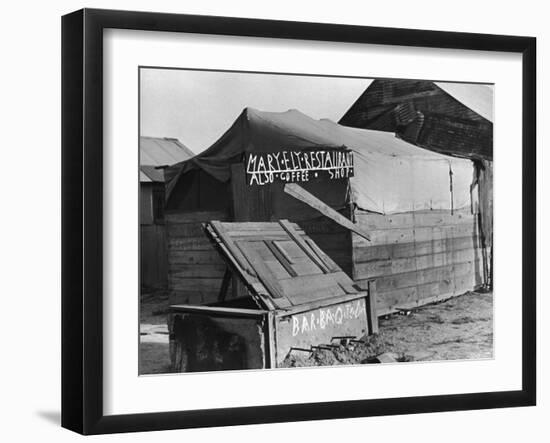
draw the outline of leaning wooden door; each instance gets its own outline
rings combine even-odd
[[[353,281],[296,225],[285,220],[279,222],[249,223],[230,223],[212,222],[211,224],[216,236],[231,255],[245,281],[249,281],[252,287],[258,288],[258,283],[264,288],[263,295],[268,308],[284,309],[310,302],[323,300],[359,292],[353,285]]]

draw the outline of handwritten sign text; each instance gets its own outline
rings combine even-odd
[[[296,151],[286,150],[270,153],[248,153],[245,159],[246,165],[246,172],[249,185],[263,185],[272,183],[276,180],[289,183],[300,182],[305,182],[315,179],[321,178],[336,179],[352,177],[354,168],[352,151],[339,149],[319,150]]]
[[[352,302],[332,307],[323,308],[312,312],[296,315],[292,317],[292,335],[295,336],[317,330],[318,329],[323,329],[337,325],[341,325],[347,321],[362,317],[366,317],[365,299],[363,298]]]

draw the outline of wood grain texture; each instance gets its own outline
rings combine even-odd
[[[202,304],[216,302],[222,285],[224,273],[227,265],[204,232],[203,223],[212,220],[227,220],[227,214],[219,211],[197,211],[195,212],[170,212],[166,214],[168,286],[171,304],[180,303]],[[225,297],[229,299],[234,295],[230,287]]]
[[[284,191],[290,195],[307,204],[343,227],[348,229],[367,240],[370,239],[368,232],[360,226],[355,224],[350,220],[343,216],[338,212],[310,193],[296,183],[287,183],[284,188]]]
[[[300,276],[290,279],[280,280],[279,282],[284,293],[293,305],[299,305],[309,301],[326,299],[334,297],[338,297],[346,294],[345,290],[338,284],[341,274],[347,278],[344,273],[340,271],[340,273],[335,273],[310,276]]]
[[[414,226],[419,227],[454,226],[462,224],[471,224],[475,223],[475,217],[469,210],[458,210],[451,214],[450,211],[443,210],[423,211],[408,212],[404,213],[385,215],[358,210],[355,214],[357,224],[367,230],[376,230],[395,229]]]
[[[169,272],[172,276],[184,275],[187,278],[200,278],[217,279],[224,274],[226,267],[225,263],[209,264],[174,264],[170,263]]]
[[[170,237],[168,233],[168,242],[169,256],[173,253],[177,253],[193,251],[212,251],[213,247],[211,243],[207,238],[203,236],[199,238]]]
[[[461,294],[483,284],[483,260],[478,228],[478,218],[466,211],[453,211],[422,211],[388,215],[374,214],[362,211],[356,212],[357,223],[370,230],[371,242],[367,242],[358,236],[352,235],[353,247],[353,275],[356,282],[362,289],[368,289],[369,279],[376,279],[377,291],[376,302],[379,315],[394,311],[400,307],[419,306],[429,301]]]
[[[209,250],[194,250],[190,249],[174,250],[170,250],[170,266],[191,264],[202,265],[218,265],[224,263],[217,251],[216,252],[211,246]]]
[[[481,259],[480,252],[478,249],[468,248],[470,249],[454,250],[432,254],[419,255],[406,258],[388,258],[355,264],[354,269],[354,275],[356,279],[370,278],[396,274],[442,266],[450,264],[461,263]]]
[[[352,233],[354,247],[363,246],[386,245],[391,244],[417,242],[438,240],[442,239],[462,237],[475,237],[478,235],[477,224],[462,224],[464,225],[446,226],[419,226],[370,231],[371,238],[370,242]]]
[[[222,221],[228,219],[228,215],[226,212],[216,211],[193,211],[189,212],[173,211],[166,211],[165,216],[165,220],[167,224],[172,223],[194,223],[198,222],[201,223],[207,221],[214,220],[218,220]]]
[[[172,289],[169,293],[169,298],[170,304],[179,304],[202,305],[216,302],[218,299],[221,286],[221,279],[220,282],[220,286],[217,290],[213,290],[181,289]],[[230,287],[228,291],[232,291]]]
[[[167,234],[164,225],[153,224],[149,225],[140,225],[140,286],[150,288],[166,288],[168,275],[167,244],[166,238]]]
[[[459,276],[463,276],[467,274],[475,274],[477,268],[480,270],[480,263],[477,259],[476,261],[446,265],[408,272],[383,276],[377,278],[377,288],[379,292],[386,292],[395,289],[434,282],[438,282],[447,280],[451,281]],[[364,281],[356,280],[360,284]]]
[[[368,296],[366,300],[367,304],[367,317],[369,330],[369,334],[378,334],[379,330],[378,317],[377,295],[376,282],[375,280],[370,280],[367,284],[368,292]]]
[[[402,243],[387,245],[362,246],[354,245],[353,254],[355,263],[361,263],[379,260],[404,258],[464,249],[479,248],[479,237],[466,237],[448,238],[416,242]]]

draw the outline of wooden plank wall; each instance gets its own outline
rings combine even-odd
[[[376,279],[378,315],[394,312],[399,308],[409,308],[461,294],[483,284],[483,266],[480,241],[478,234],[478,217],[471,214],[469,210],[460,212],[440,211],[412,212],[385,216],[377,214],[357,211],[355,221],[372,234],[369,242],[353,233],[353,278],[360,287],[367,289],[368,279]]]
[[[140,284],[142,288],[149,289],[166,288],[167,284],[167,265],[166,242],[166,233],[164,225],[153,224],[145,225],[140,225]]]
[[[218,298],[226,266],[224,261],[205,234],[202,227],[202,223],[213,220],[228,221],[228,216],[225,212],[199,211],[187,213],[166,213],[168,256],[168,284],[170,304],[192,304],[197,305],[215,302]]]

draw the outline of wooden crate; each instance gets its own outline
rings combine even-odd
[[[374,298],[372,289],[362,290],[355,286],[352,280],[296,224],[282,220],[278,222],[225,223],[213,220],[205,225],[205,231],[231,270],[220,286],[219,299],[215,306],[175,305],[171,307],[170,327],[172,364],[175,371],[192,371],[270,368],[279,366],[293,349],[309,349],[313,346],[331,343],[333,337],[344,336],[359,338],[377,330],[376,317],[371,302]],[[248,303],[256,308],[235,307],[235,300],[227,301],[225,292],[229,287],[228,281],[230,274],[246,286]]]

